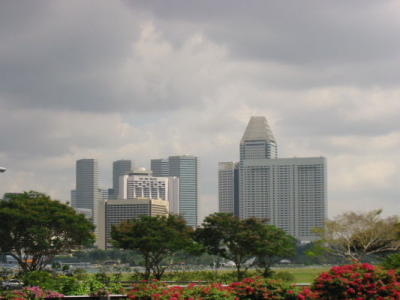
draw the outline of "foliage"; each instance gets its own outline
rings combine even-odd
[[[279,272],[273,272],[272,275],[272,279],[280,280],[286,282],[293,282],[295,281],[295,277],[292,273],[285,271],[281,271]]]
[[[236,295],[238,299],[252,299],[256,300],[260,299],[274,299],[278,300],[282,299],[297,299],[297,292],[290,286],[279,280],[265,279],[261,277],[257,277],[255,278],[246,278],[239,282],[232,283],[229,287],[232,288],[232,292]]]
[[[151,272],[156,279],[161,278],[167,267],[162,265],[163,260],[183,249],[191,247],[193,243],[191,236],[192,230],[190,226],[187,226],[185,221],[182,217],[174,215],[169,215],[168,217],[162,216],[143,216],[139,218],[124,222],[117,226],[113,226],[111,235],[115,246],[126,249],[137,250],[143,256],[145,269],[144,278],[149,280]]]
[[[26,287],[21,290],[15,290],[3,293],[0,297],[0,299],[2,299],[1,297],[5,297],[3,299],[12,300],[41,300],[53,298],[58,299],[58,298],[62,298],[65,296],[63,295],[53,291],[45,290],[39,287],[35,286],[31,287]]]
[[[400,253],[395,253],[390,255],[385,258],[381,265],[386,269],[400,269]]]
[[[223,258],[234,262],[237,273],[237,279],[240,280],[251,265],[250,261],[257,256],[259,265],[268,270],[276,256],[291,254],[294,252],[294,239],[289,236],[281,230],[271,225],[266,225],[260,220],[252,218],[241,220],[231,214],[223,213],[215,213],[205,218],[202,227],[198,228],[195,233],[195,239],[204,246],[208,253],[219,256]]]
[[[296,245],[296,241],[293,237],[288,234],[283,230],[273,225],[263,224],[259,226],[259,238],[254,241],[255,245],[256,264],[263,269],[263,276],[268,277],[272,275],[271,268],[272,264],[278,262],[280,259],[293,256],[295,253]]]
[[[0,248],[0,252],[7,253],[13,256],[18,262],[23,271],[41,270],[50,262],[55,255],[67,252],[82,245],[87,245],[93,242],[93,233],[94,225],[81,214],[77,214],[74,209],[57,201],[53,201],[47,195],[32,191],[21,194],[11,195],[9,201],[0,201]]]
[[[239,282],[235,282],[227,286],[215,283],[201,286],[191,284],[186,287],[176,286],[167,286],[166,284],[158,282],[143,282],[138,284],[134,284],[128,295],[129,299],[146,300],[144,299],[164,300],[177,299],[175,300],[192,299],[255,299],[274,299],[278,300],[282,299],[297,299],[297,291],[288,285],[280,281],[274,280],[267,280],[260,277],[256,278],[246,278]]]
[[[234,300],[235,298],[228,287],[217,284],[213,284],[205,286],[199,286],[191,284],[186,287],[176,286],[168,286],[162,283],[152,281],[154,282],[145,282],[137,284],[134,284],[128,294],[128,298],[142,300],[148,299],[161,300],[168,300],[173,299],[177,300],[190,299],[207,299],[224,300],[222,299]]]
[[[327,221],[325,228],[320,230],[322,241],[329,251],[334,254],[344,257],[350,260],[364,260],[367,256],[384,254],[400,250],[400,244],[399,235],[400,229],[398,217],[381,218],[382,210],[375,210],[367,213],[362,213],[348,212],[341,215],[332,220]]]
[[[386,271],[366,263],[357,263],[357,264],[338,266],[333,267],[327,272],[323,272],[314,282],[311,288],[299,296],[299,299],[324,299],[337,300],[346,299],[350,300],[367,299],[387,300],[392,299],[400,299],[400,286],[399,277],[394,270]]]

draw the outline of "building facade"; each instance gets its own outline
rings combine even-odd
[[[169,166],[168,159],[152,159],[151,162],[151,169],[153,176],[160,177],[165,177],[169,176]]]
[[[144,198],[155,199],[168,200],[168,177],[155,177],[151,175],[151,171],[148,171],[144,169],[139,169],[132,172],[127,175],[120,176],[120,184],[119,199],[127,199]]]
[[[183,155],[179,156],[170,156],[168,160],[169,166],[169,176],[179,177],[179,214],[186,220],[187,224],[193,227],[197,227],[198,217],[198,184],[199,186],[198,177],[198,159],[196,156],[188,155]]]
[[[218,196],[219,212],[230,213],[236,216],[239,216],[239,163],[235,162],[220,162],[218,165]]]
[[[81,159],[76,162],[76,185],[75,192],[71,192],[71,203],[74,208],[79,209],[85,209],[87,216],[92,215],[91,220],[96,227],[95,231],[96,239],[96,245],[99,246],[104,238],[104,234],[102,220],[104,219],[103,215],[104,199],[102,191],[99,188],[99,174],[98,163],[96,159]]]
[[[127,174],[133,170],[133,165],[131,160],[118,160],[113,162],[113,185],[112,189],[113,190],[108,193],[112,195],[109,199],[118,199],[120,176],[126,175]]]
[[[265,117],[257,116],[252,116],[247,126],[244,134],[241,140],[240,145],[240,160],[241,162],[246,159],[272,159],[278,157],[278,153],[277,144],[275,139]]]
[[[74,207],[79,208],[84,208],[92,210],[92,215],[95,215],[94,211],[95,211],[97,202],[102,198],[99,192],[99,174],[98,163],[96,159],[81,159],[76,162],[76,178],[75,199],[71,199],[74,203]],[[70,195],[73,196],[73,194]]]
[[[168,206],[168,201],[162,200],[157,200],[145,198],[138,198],[136,199],[122,200],[118,200],[108,201],[105,206],[105,247],[111,247],[111,230],[113,225],[117,225],[124,221],[131,220],[137,218],[141,216],[167,216],[169,211]]]
[[[327,208],[326,201],[327,197],[326,188],[326,160],[321,157],[313,158],[296,158],[244,160],[241,167],[240,194],[240,218],[257,217],[284,230],[291,235],[302,241],[311,241],[318,238],[312,229],[323,227],[326,218]]]
[[[284,230],[289,234],[302,241],[312,241],[318,237],[313,230],[324,225],[327,215],[327,204],[326,159],[322,157],[294,158],[278,158],[278,146],[265,117],[251,117],[240,143],[239,184],[239,218],[257,217]],[[229,184],[223,183],[227,186],[224,190],[229,190]]]

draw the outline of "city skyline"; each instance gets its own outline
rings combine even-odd
[[[8,170],[0,175],[0,193],[38,190],[62,201],[70,201],[70,190],[75,184],[75,161],[82,158],[98,159],[102,189],[112,186],[112,162],[119,159],[132,159],[136,166],[150,169],[150,159],[187,153],[199,157],[199,218],[218,210],[217,177],[218,162],[238,160],[239,154],[238,144],[249,119],[253,115],[266,116],[277,140],[279,157],[326,157],[328,162],[329,218],[347,210],[362,211],[383,208],[385,215],[400,214],[398,183],[400,179],[400,122],[398,115],[400,108],[400,42],[397,37],[400,29],[400,4],[396,1],[346,1],[324,2],[315,0],[302,2],[254,1],[251,5],[241,1],[167,1],[95,1],[56,1],[20,2],[6,0],[0,3],[1,40],[0,64],[0,165]]]

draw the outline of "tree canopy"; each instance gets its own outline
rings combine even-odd
[[[113,226],[111,234],[114,245],[119,248],[137,250],[143,256],[145,269],[144,277],[147,281],[152,274],[156,279],[160,279],[167,267],[162,265],[163,260],[181,250],[188,249],[192,246],[193,242],[191,235],[192,233],[192,227],[188,226],[182,217],[174,215],[168,216],[142,216],[139,218],[123,222],[117,226]]]
[[[263,275],[266,277],[271,274],[271,268],[272,264],[278,262],[280,259],[294,256],[296,252],[296,239],[287,233],[283,230],[273,225],[268,224],[264,224],[259,230],[259,239],[255,241],[255,248],[256,262],[258,266],[263,268]]]
[[[66,253],[75,248],[91,245],[94,240],[93,232],[94,228],[93,224],[82,215],[77,213],[73,208],[52,199],[48,196],[38,192],[31,191],[20,194],[10,195],[7,201],[0,201],[0,252],[8,254],[14,257],[18,262],[23,271],[42,270],[56,254]]]
[[[380,255],[398,251],[400,250],[400,242],[399,237],[400,229],[398,217],[390,217],[384,218],[381,216],[382,210],[375,210],[365,213],[346,212],[333,219],[326,222],[325,228],[320,230],[321,239],[321,243],[332,253],[350,260],[362,260],[371,255]]]
[[[272,225],[266,225],[263,221],[253,218],[241,220],[231,214],[223,213],[215,213],[205,218],[202,226],[196,230],[195,239],[200,243],[204,245],[206,251],[211,254],[233,261],[236,267],[238,279],[241,279],[247,269],[253,262],[256,257],[258,257],[258,261],[263,268],[268,268],[272,263],[273,257],[294,253],[295,241],[283,231]]]

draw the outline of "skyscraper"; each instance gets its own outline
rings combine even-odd
[[[104,228],[103,224],[104,214],[104,199],[100,189],[99,188],[99,174],[98,163],[96,159],[81,159],[76,162],[76,184],[75,193],[71,193],[73,207],[77,209],[83,209],[87,211],[87,215],[92,216],[91,218],[96,228],[95,232],[96,236],[96,245],[100,245],[103,244],[104,236]]]
[[[151,162],[151,169],[153,176],[160,177],[164,177],[169,176],[169,172],[168,159],[152,159]]]
[[[75,207],[79,208],[83,208],[90,209],[94,212],[96,202],[100,199],[99,186],[99,176],[98,163],[96,159],[81,159],[76,162],[76,179],[75,200]]]
[[[105,206],[105,237],[103,241],[103,247],[111,247],[111,229],[113,225],[117,225],[124,221],[133,219],[138,218],[141,216],[168,216],[168,202],[163,200],[157,200],[146,198],[136,198],[134,199],[129,199],[108,201]]]
[[[145,198],[163,200],[168,201],[168,177],[156,177],[152,176],[151,172],[146,170],[143,168],[131,172],[127,175],[120,176],[120,192],[119,190],[120,199],[126,199]]]
[[[265,117],[251,117],[240,144],[239,183],[239,218],[257,217],[283,229],[288,233],[300,240],[309,241],[316,239],[317,235],[313,232],[314,228],[323,226],[327,215],[326,160],[322,157],[294,158],[277,158],[277,144]],[[223,186],[218,188],[223,191]]]
[[[119,184],[120,176],[128,174],[133,168],[132,161],[130,160],[118,160],[113,162],[113,182],[112,195],[113,200],[118,198],[119,188]]]
[[[218,188],[219,208],[219,212],[230,213],[234,214],[235,216],[239,216],[239,163],[235,162],[220,162],[218,165]]]
[[[179,156],[170,156],[168,160],[169,170],[169,176],[175,176],[179,178],[179,214],[184,217],[188,225],[195,227],[197,226],[198,218],[198,158],[194,156],[188,155],[183,155]]]

